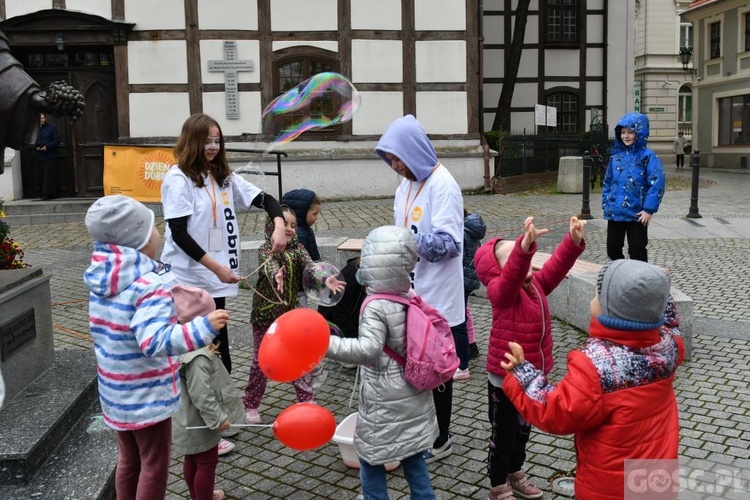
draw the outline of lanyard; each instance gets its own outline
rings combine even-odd
[[[410,181],[409,187],[409,191],[407,192],[406,201],[404,209],[404,221],[403,223],[404,227],[408,227],[408,212],[411,207],[415,202],[419,195],[421,191],[424,187],[430,175],[437,169],[440,164],[438,163],[431,171],[429,175],[422,182],[414,197],[410,200],[409,200],[413,183]]]
[[[216,228],[217,226],[217,198],[215,190],[215,185],[213,181],[213,178],[209,172],[208,178],[211,183],[213,193],[213,197],[208,191],[205,185],[204,186],[205,192],[206,190],[207,195],[211,201],[213,213],[213,227]]]

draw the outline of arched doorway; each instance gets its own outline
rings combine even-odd
[[[115,22],[90,14],[53,9],[16,17],[0,22],[0,28],[8,37],[13,55],[23,64],[26,71],[44,90],[51,81],[64,80],[80,91],[86,99],[85,115],[76,123],[67,118],[48,117],[50,123],[54,123],[59,130],[61,143],[58,153],[58,163],[60,170],[61,196],[74,197],[97,197],[103,195],[103,143],[117,143],[119,137],[116,74],[115,45],[126,45],[126,34],[134,25]],[[28,147],[21,152],[23,191],[24,198],[37,197],[36,179],[37,175],[33,147]]]

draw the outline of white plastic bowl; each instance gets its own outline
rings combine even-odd
[[[337,425],[335,433],[332,439],[338,445],[344,464],[352,468],[360,468],[360,463],[353,446],[353,441],[358,415],[358,413],[352,413]],[[387,471],[391,471],[399,467],[400,461],[386,463],[385,467]]]

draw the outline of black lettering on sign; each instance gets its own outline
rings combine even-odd
[[[5,360],[13,354],[19,351],[22,347],[36,338],[36,331],[34,310],[32,309],[17,316],[4,324],[0,325],[0,359]]]

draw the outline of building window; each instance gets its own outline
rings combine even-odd
[[[750,13],[746,13],[744,16],[745,23],[744,21],[744,51],[750,51]]]
[[[573,134],[578,133],[578,96],[570,93],[557,93],[550,95],[547,99],[547,106],[552,106],[557,108],[557,127],[547,129],[552,133],[556,133]]]
[[[750,145],[750,94],[719,99],[719,137],[718,141],[720,146],[737,145]]]
[[[565,44],[578,43],[579,39],[579,9],[577,0],[548,0],[546,5],[547,21],[547,41],[553,43]]]
[[[275,97],[288,91],[316,74],[324,72],[339,72],[339,62],[335,59],[326,57],[325,51],[315,51],[309,48],[305,48],[303,53],[299,48],[295,48],[278,58],[274,65],[274,83]],[[312,98],[307,109],[303,109],[296,113],[285,114],[282,119],[273,125],[273,131],[284,130],[294,126],[306,118],[327,117],[331,119],[338,115],[340,96],[334,91],[330,90],[323,95]],[[297,140],[302,139],[308,134],[313,134],[315,139],[320,139],[320,135],[330,135],[340,133],[340,127],[313,128]],[[272,130],[271,135],[275,135]]]
[[[693,49],[693,27],[691,23],[680,23],[680,36],[679,47],[686,47],[691,50]]]
[[[679,89],[678,98],[678,130],[690,135],[692,131],[692,90],[690,85],[684,85]]]
[[[710,51],[709,58],[712,59],[721,58],[721,22],[716,22],[709,25],[710,30]]]

